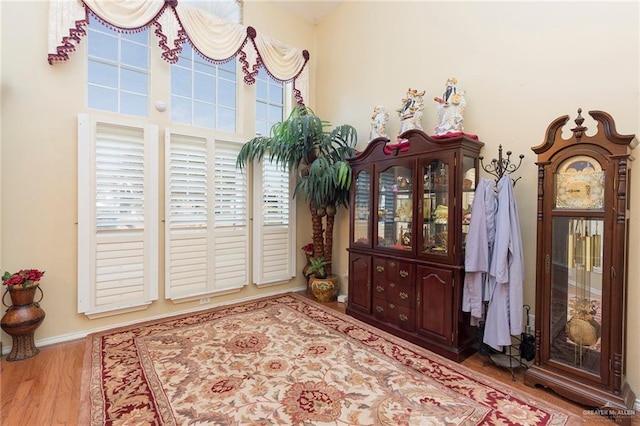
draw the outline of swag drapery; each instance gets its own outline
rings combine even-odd
[[[50,0],[48,48],[48,62],[66,61],[86,33],[85,27],[88,23],[88,13],[92,13],[99,20],[119,31],[133,32],[148,28],[157,36],[163,59],[170,63],[176,63],[183,43],[189,41],[195,50],[206,59],[218,64],[237,59],[241,63],[245,84],[253,84],[260,66],[264,66],[266,72],[277,81],[293,82],[293,89],[297,102],[301,104],[308,91],[308,72],[306,65],[309,59],[309,52],[292,47],[257,32],[253,27],[231,22],[195,6],[184,0],[123,0],[115,1],[93,0]]]

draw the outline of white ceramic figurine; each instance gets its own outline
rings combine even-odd
[[[434,130],[436,135],[444,135],[450,133],[463,131],[463,116],[466,105],[465,92],[457,89],[457,79],[453,77],[447,80],[446,84],[446,88],[442,98],[437,97],[433,99],[437,102],[437,108],[439,123]]]
[[[371,117],[371,125],[370,140],[380,137],[387,137],[386,125],[388,124],[389,115],[385,108],[381,105],[377,105],[379,106],[374,107],[373,113]]]

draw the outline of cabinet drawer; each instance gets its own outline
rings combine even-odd
[[[411,309],[401,306],[395,306],[392,310],[391,305],[388,311],[387,321],[392,323],[398,327],[407,331],[415,331],[415,311]]]
[[[396,260],[391,260],[387,262],[388,270],[388,278],[394,281],[399,284],[404,285],[414,285],[414,265],[406,262],[394,261]]]
[[[387,289],[387,298],[394,303],[409,308],[414,309],[416,303],[415,289],[413,286],[403,285],[396,285]]]
[[[381,321],[387,321],[386,313],[387,311],[387,307],[388,303],[386,299],[382,299],[380,298],[374,297],[373,301],[372,312],[375,318]]]
[[[403,262],[391,259],[374,258],[373,272],[374,278],[374,282],[390,282],[402,285],[414,285],[415,265],[407,262]]]

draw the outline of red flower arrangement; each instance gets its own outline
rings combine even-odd
[[[309,243],[302,247],[303,252],[307,255],[313,255],[314,245],[313,243]]]
[[[24,269],[12,274],[6,271],[2,277],[2,284],[8,286],[13,286],[22,285],[23,289],[35,283],[39,282],[43,275],[44,275],[45,271],[40,271],[36,269]]]

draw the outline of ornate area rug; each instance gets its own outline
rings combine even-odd
[[[159,425],[431,425],[558,425],[582,423],[580,419],[434,354],[296,294],[279,296],[134,326],[88,336],[82,387],[80,424]]]

